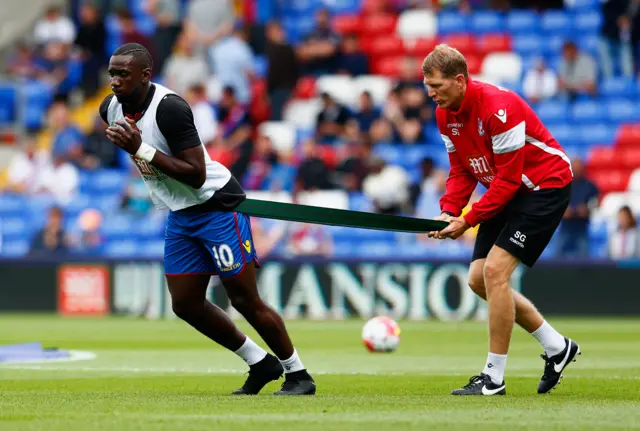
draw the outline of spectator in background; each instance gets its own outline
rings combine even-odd
[[[338,155],[339,162],[336,171],[339,176],[340,187],[349,192],[357,192],[362,190],[362,184],[369,172],[368,160],[370,159],[372,152],[372,143],[368,134],[362,133],[359,140],[351,140],[346,142],[340,149]]]
[[[189,87],[207,80],[209,76],[209,68],[203,56],[197,55],[194,53],[192,42],[188,34],[183,32],[179,35],[174,52],[167,61],[163,73],[165,87],[166,86],[180,95],[185,95]]]
[[[51,42],[57,42],[66,45],[71,45],[74,41],[76,34],[76,29],[71,19],[63,15],[59,6],[53,5],[47,9],[44,17],[37,22],[34,31],[34,36],[35,40],[38,45],[45,45]]]
[[[49,162],[49,155],[47,151],[37,148],[37,144],[36,135],[28,136],[21,144],[21,151],[12,158],[8,166],[6,191],[22,194],[33,194],[36,190],[38,177],[40,173]]]
[[[555,73],[552,69],[548,68],[543,58],[538,58],[535,63],[535,67],[526,72],[523,82],[523,91],[526,98],[534,104],[544,100],[552,98],[557,94],[558,86],[558,79]]]
[[[415,210],[416,217],[423,218],[430,218],[434,214],[441,212],[440,207],[440,200],[446,191],[446,186],[447,174],[444,170],[436,169],[429,172],[427,179],[421,183],[416,203]]]
[[[70,240],[74,252],[85,254],[90,254],[99,252],[103,243],[103,238],[100,230],[103,223],[103,217],[100,211],[90,208],[89,208],[82,211],[78,217],[77,223],[78,225],[78,235]]]
[[[363,193],[374,203],[375,211],[378,213],[392,215],[397,215],[403,213],[407,213],[410,197],[410,180],[407,173],[402,167],[391,165],[380,159],[374,158],[370,162],[370,173],[363,182]]]
[[[233,27],[234,17],[231,0],[192,0],[187,4],[186,18],[184,22],[185,30],[195,45],[194,52],[198,55],[204,56],[211,45],[231,32]]]
[[[204,146],[217,145],[218,135],[218,125],[214,109],[207,99],[206,89],[203,83],[198,83],[191,86],[185,94],[185,99],[192,109],[195,125],[201,140]]]
[[[266,55],[269,66],[267,74],[267,89],[271,105],[271,121],[282,121],[284,108],[295,88],[300,75],[300,68],[297,56],[294,47],[286,41],[286,35],[280,24],[276,22],[272,22],[267,25],[266,34],[268,41],[266,49]]]
[[[361,131],[365,133],[369,133],[374,123],[380,120],[382,113],[381,109],[375,106],[374,101],[370,92],[364,91],[360,96],[359,111],[355,113],[355,118]]]
[[[339,57],[337,71],[342,74],[346,74],[352,76],[369,75],[369,66],[368,57],[360,51],[358,39],[356,35],[347,35],[343,41]]]
[[[319,9],[316,14],[316,25],[314,30],[309,34],[304,42],[298,47],[298,52],[304,63],[305,73],[314,75],[329,74],[336,72],[340,39],[332,30],[330,26],[330,12],[326,9]]]
[[[211,47],[209,52],[211,64],[211,69],[221,87],[232,87],[235,91],[236,98],[242,105],[248,105],[251,99],[251,81],[254,76],[254,67],[255,59],[248,42],[249,35],[246,27],[240,24],[236,24],[231,34],[221,39]]]
[[[135,215],[142,216],[150,213],[153,208],[153,204],[150,198],[148,190],[140,173],[135,164],[132,163],[130,167],[131,177],[122,197],[120,208],[125,211]]]
[[[250,163],[247,170],[247,174],[243,180],[243,186],[248,190],[263,190],[267,180],[270,179],[272,183],[277,184],[279,178],[272,178],[272,168],[279,163],[279,156],[277,151],[273,147],[271,139],[267,136],[260,134],[255,141],[255,148],[251,156]]]
[[[630,42],[633,60],[633,69],[636,74],[640,74],[640,0],[631,0],[626,14],[622,21],[623,28],[630,29]]]
[[[154,58],[154,69],[158,71],[163,70],[165,62],[171,54],[172,48],[180,32],[181,27],[180,14],[180,10],[181,6],[179,0],[147,0],[146,9],[155,19],[156,23],[156,27],[153,37],[153,43],[156,50],[156,55]]]
[[[636,258],[640,257],[640,232],[637,226],[637,222],[629,206],[624,206],[618,211],[617,218],[617,230],[611,234],[609,238],[609,257],[614,260]]]
[[[251,218],[252,234],[255,249],[260,251],[261,261],[267,261],[274,253],[279,243],[285,238],[287,223],[277,220],[272,220],[260,218]]]
[[[315,224],[297,223],[292,223],[289,227],[289,234],[287,240],[287,244],[288,252],[295,256],[320,256],[326,258],[333,256],[333,240],[329,232],[325,226]]]
[[[420,195],[424,193],[431,193],[434,189],[436,180],[434,179],[435,165],[433,159],[429,157],[425,157],[420,164],[420,171],[421,175],[418,181],[410,186],[410,201],[413,207],[415,208]]]
[[[580,94],[596,95],[597,65],[592,57],[579,51],[577,45],[571,41],[567,41],[563,46],[563,54],[559,69],[559,91],[572,102]]]
[[[326,91],[321,94],[323,105],[321,112],[317,115],[316,126],[316,136],[319,142],[324,143],[333,143],[343,135],[346,123],[350,118],[350,112],[346,107],[339,103]]]
[[[17,45],[16,52],[7,60],[7,74],[11,77],[15,78],[32,79],[41,75],[42,69],[38,65],[32,49],[26,42],[19,42]]]
[[[75,41],[75,44],[80,50],[79,54],[82,61],[82,89],[85,93],[85,97],[91,97],[95,95],[99,87],[100,79],[100,69],[105,63],[105,54],[106,32],[105,24],[96,5],[85,1],[80,7],[79,16],[80,23]]]
[[[148,36],[140,32],[137,27],[133,16],[128,8],[120,8],[116,15],[119,21],[121,28],[121,44],[133,43],[137,43],[144,46],[150,52],[152,60],[156,58],[155,48],[152,39]],[[154,71],[159,70],[154,67]]]
[[[335,188],[335,185],[331,182],[330,172],[322,156],[322,149],[313,139],[309,139],[302,144],[302,160],[299,164],[298,171],[296,177],[296,183],[295,187],[296,191],[307,190],[326,190]]]
[[[49,210],[48,218],[45,225],[34,237],[31,242],[29,253],[30,256],[44,256],[59,255],[66,252],[68,247],[68,241],[63,226],[63,211],[58,207],[54,207]]]
[[[55,200],[59,205],[66,205],[75,197],[79,184],[79,174],[77,168],[65,158],[62,156],[54,156],[52,163],[47,164],[39,173],[35,187],[35,192],[40,193],[51,194]]]
[[[36,65],[41,71],[39,77],[54,89],[59,97],[66,98],[70,88],[63,88],[62,85],[69,76],[70,68],[69,70],[70,53],[69,46],[59,42],[50,42],[45,45],[41,51],[41,55],[36,58]]]
[[[574,177],[572,185],[571,195],[571,199],[559,229],[558,242],[558,253],[562,256],[572,256],[587,257],[589,253],[589,242],[588,240],[589,222],[592,211],[597,207],[599,193],[597,188],[585,175],[585,170],[582,161],[578,159],[574,159],[572,163],[572,168]]]
[[[52,152],[53,158],[60,158],[66,160],[70,160],[79,163],[83,153],[84,135],[75,125],[71,124],[69,110],[67,104],[63,101],[55,101],[49,109],[48,124],[53,137]]]
[[[603,76],[608,78],[617,75],[629,77],[633,76],[633,62],[630,44],[631,26],[629,19],[625,16],[630,6],[630,0],[601,0],[601,5],[602,19],[600,47],[601,69]]]
[[[82,169],[93,170],[103,168],[116,168],[120,167],[119,148],[109,141],[105,133],[107,125],[102,119],[99,114],[95,116],[92,130],[85,139],[83,149],[83,153],[80,159],[80,165]]]

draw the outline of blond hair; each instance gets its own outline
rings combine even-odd
[[[439,70],[444,78],[452,78],[461,73],[466,79],[468,76],[468,69],[466,61],[463,55],[456,49],[446,44],[438,44],[431,53],[429,53],[423,62],[422,69],[424,75],[427,76],[431,75]]]

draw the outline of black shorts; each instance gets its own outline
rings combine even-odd
[[[473,253],[472,261],[486,258],[492,247],[497,245],[515,256],[527,266],[532,267],[540,257],[553,236],[561,221],[570,201],[571,191],[571,183],[562,189],[544,189],[527,193],[519,194],[499,213],[493,218],[480,224],[477,235]]]

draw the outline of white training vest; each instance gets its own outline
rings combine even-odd
[[[150,196],[156,208],[161,209],[168,208],[173,211],[179,210],[203,203],[210,199],[215,192],[227,184],[231,177],[230,171],[223,165],[211,159],[207,152],[203,147],[206,167],[206,181],[200,189],[195,189],[168,176],[143,160],[132,157],[149,191]],[[169,147],[156,122],[156,113],[160,102],[165,96],[174,92],[158,84],[154,84],[155,90],[152,100],[142,118],[136,123],[141,132],[143,141],[166,155],[173,156]],[[121,106],[116,97],[112,97],[108,109],[107,118],[110,125],[115,124],[116,121],[126,121]]]

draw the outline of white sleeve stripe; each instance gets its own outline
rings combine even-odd
[[[496,154],[501,154],[514,151],[524,147],[526,138],[525,131],[525,122],[523,121],[507,131],[492,137],[493,152]]]
[[[442,138],[445,144],[447,152],[450,153],[455,152],[456,150],[454,145],[449,137],[443,134],[441,134],[441,138]]]

